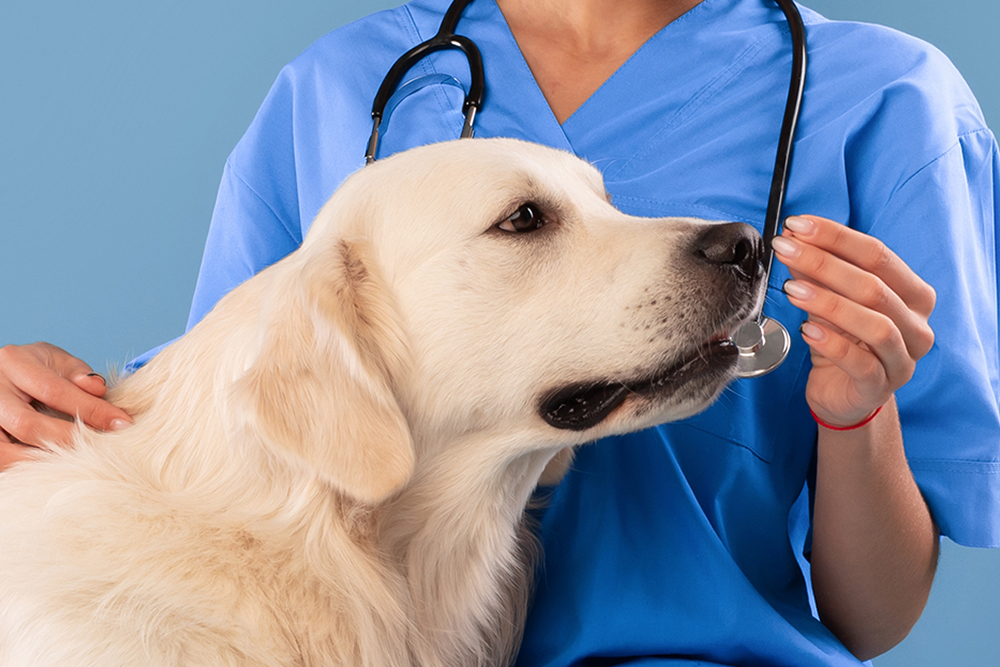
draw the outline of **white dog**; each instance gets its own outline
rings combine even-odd
[[[568,154],[512,140],[473,140],[422,147],[381,161],[352,176],[321,211],[301,249],[231,292],[199,326],[113,390],[113,401],[136,417],[131,429],[103,434],[79,427],[74,448],[45,453],[0,475],[0,660],[2,666],[370,666],[507,664],[519,638],[532,562],[522,511],[544,471],[554,479],[566,465],[565,447],[697,413],[714,399],[733,375],[736,353],[727,336],[754,311],[763,295],[759,237],[746,225],[629,217],[612,208],[597,170]]]

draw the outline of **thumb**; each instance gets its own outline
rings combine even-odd
[[[92,371],[86,364],[82,364],[85,368],[75,372],[69,376],[70,381],[81,389],[96,397],[103,397],[107,391],[107,383],[104,377],[100,374]]]

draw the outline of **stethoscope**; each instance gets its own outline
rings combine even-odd
[[[485,89],[482,57],[476,45],[467,37],[454,33],[458,20],[471,0],[454,0],[447,10],[436,35],[408,51],[393,64],[378,89],[372,108],[373,127],[366,151],[366,164],[373,162],[377,151],[380,127],[389,101],[404,75],[420,60],[431,53],[447,49],[457,49],[465,54],[470,68],[471,82],[463,104],[464,123],[461,138],[472,137],[475,117],[482,104]],[[801,16],[792,0],[775,0],[783,12],[790,28],[793,46],[792,72],[763,229],[765,280],[769,282],[773,260],[772,239],[780,232],[780,219],[789,177],[793,143],[801,107],[806,73],[807,49],[805,31]],[[757,377],[771,372],[783,362],[790,350],[791,338],[786,328],[779,322],[764,315],[762,305],[754,319],[747,322],[732,335],[738,352],[737,377]]]

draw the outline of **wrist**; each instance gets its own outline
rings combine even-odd
[[[809,407],[810,414],[819,426],[834,431],[848,431],[861,428],[871,423],[881,411],[884,406],[880,406],[862,420],[852,424],[845,425],[833,424],[823,420]]]

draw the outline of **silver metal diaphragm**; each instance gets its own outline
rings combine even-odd
[[[791,340],[788,332],[779,322],[762,315],[760,321],[752,320],[745,323],[733,334],[733,341],[739,351],[737,366],[737,377],[744,378],[759,377],[776,369],[786,358],[790,350]]]

